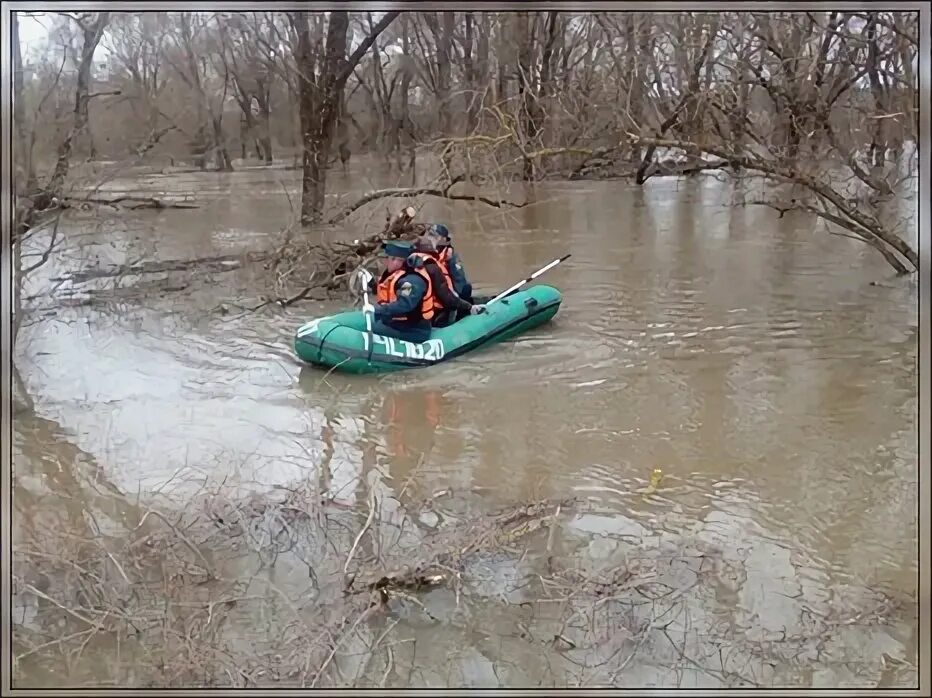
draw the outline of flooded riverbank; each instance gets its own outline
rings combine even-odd
[[[183,511],[189,498],[209,487],[260,495],[312,484],[345,513],[334,514],[345,532],[280,554],[256,573],[254,553],[240,551],[223,563],[227,576],[250,576],[242,617],[223,626],[229,648],[281,640],[281,592],[294,605],[338,596],[346,557],[376,495],[382,519],[422,541],[432,530],[410,504],[447,489],[464,494],[436,499],[454,520],[523,501],[575,497],[580,502],[511,552],[483,553],[466,565],[460,592],[447,585],[428,592],[363,624],[370,645],[389,627],[397,649],[366,667],[351,667],[354,639],[333,652],[341,670],[322,685],[475,686],[587,685],[713,687],[739,685],[814,687],[915,685],[917,656],[918,400],[918,281],[893,278],[881,257],[865,246],[818,231],[809,217],[734,206],[732,185],[704,177],[653,180],[642,188],[618,181],[537,184],[535,206],[505,211],[429,199],[418,218],[446,221],[476,287],[497,291],[568,251],[574,256],[541,279],[565,293],[555,321],[514,340],[434,368],[378,378],[344,377],[301,366],[289,346],[299,324],[346,303],[299,303],[287,309],[225,314],[217,308],[261,293],[259,268],[189,274],[183,290],[114,303],[61,308],[21,330],[17,362],[38,414],[16,420],[16,537],[28,542],[30,526],[53,525],[80,537],[99,530],[118,541],[154,506]],[[155,178],[147,186],[197,191],[202,209],[136,213],[66,231],[82,241],[80,252],[58,258],[29,287],[32,294],[73,266],[240,254],[273,245],[289,214],[284,188],[296,186],[296,173],[254,171]],[[20,664],[16,685],[158,684],[128,660],[104,662],[114,640],[101,634],[51,675],[59,647],[34,652]],[[645,584],[667,584],[670,597],[638,606],[618,581],[619,607],[560,597],[566,569],[588,574],[621,568]],[[32,648],[59,609],[48,599],[23,590],[17,632],[29,633]],[[587,640],[561,626],[579,603],[593,619]],[[298,685],[313,678],[265,669],[254,684]],[[312,542],[316,535],[291,521],[293,539]],[[655,468],[664,474],[655,491],[644,493]],[[335,190],[351,181],[334,174]]]

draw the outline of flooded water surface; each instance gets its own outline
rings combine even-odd
[[[880,255],[853,241],[829,235],[808,217],[733,205],[734,186],[712,177],[652,180],[642,188],[616,181],[538,184],[535,205],[507,211],[429,199],[418,218],[447,222],[474,286],[494,293],[569,251],[572,256],[539,280],[562,290],[564,302],[554,321],[515,339],[438,366],[384,376],[348,377],[301,365],[290,350],[293,333],[303,321],[344,308],[346,301],[297,303],[286,310],[238,310],[266,292],[259,267],[231,272],[215,268],[163,280],[144,298],[61,307],[53,300],[20,331],[17,365],[35,402],[35,415],[22,414],[15,427],[16,535],[22,547],[42,521],[65,536],[101,535],[113,541],[138,527],[147,510],[180,511],[208,484],[254,497],[312,484],[345,511],[343,531],[326,544],[300,544],[260,566],[242,556],[241,613],[229,615],[222,632],[228,651],[273,641],[289,624],[262,605],[282,595],[299,608],[341,588],[346,557],[376,498],[386,532],[379,551],[366,543],[359,559],[389,557],[388,545],[418,547],[439,520],[458,521],[530,501],[573,498],[543,531],[468,559],[457,582],[397,597],[385,611],[346,629],[317,685],[405,686],[842,687],[911,687],[917,682],[918,346],[917,283],[892,277]],[[60,255],[26,291],[39,294],[69,269],[237,254],[268,247],[288,219],[287,188],[297,205],[294,172],[248,171],[152,177],[145,187],[196,191],[202,209],[128,214],[115,221],[71,224],[81,252]],[[81,650],[35,649],[18,663],[17,686],[158,685],[166,674],[146,674],[129,638],[86,631],[103,616],[57,608],[54,580],[20,589],[14,627],[29,649],[74,632]],[[580,588],[546,581],[620,570],[628,581],[583,601]],[[264,667],[241,685],[311,684],[313,680]],[[373,220],[350,236],[377,231],[386,205],[373,204]],[[432,500],[431,511],[413,516],[409,501]],[[334,192],[350,181],[334,173]]]

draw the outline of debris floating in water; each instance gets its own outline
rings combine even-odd
[[[591,381],[575,384],[571,387],[590,387],[602,384],[608,379],[600,379],[598,380]]]
[[[649,484],[644,493],[645,495],[652,494],[657,490],[663,478],[663,471],[656,467],[651,473]]]

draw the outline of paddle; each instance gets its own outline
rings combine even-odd
[[[566,255],[553,261],[535,272],[525,279],[499,294],[486,303],[485,305],[489,305],[509,295],[557,265],[571,256],[571,253]]]
[[[363,291],[363,310],[366,320],[368,339],[368,355],[367,360],[371,363],[373,348],[373,332],[372,327],[374,315],[374,307],[369,303],[368,290],[369,284],[373,278],[372,274],[364,267],[360,267],[357,272]]]

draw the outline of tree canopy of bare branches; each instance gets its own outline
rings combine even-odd
[[[718,169],[733,177],[758,176],[778,185],[761,203],[782,211],[800,209],[822,219],[831,231],[858,238],[879,251],[898,272],[915,271],[916,257],[902,220],[885,215],[889,201],[907,195],[917,176],[918,104],[918,14],[910,11],[825,11],[650,14],[643,12],[276,12],[272,11],[55,14],[49,41],[60,48],[41,57],[31,53],[24,73],[22,47],[16,47],[16,113],[20,193],[42,191],[37,203],[47,205],[67,179],[69,158],[79,155],[141,158],[168,154],[200,168],[234,169],[232,153],[267,164],[286,153],[302,171],[301,219],[306,223],[324,222],[327,173],[335,149],[345,165],[352,152],[370,151],[400,169],[413,167],[418,149],[432,148],[449,174],[441,189],[461,175],[472,181],[494,171],[502,179],[629,176],[642,185],[654,177]],[[47,160],[51,174],[46,178],[36,175]],[[107,60],[100,60],[97,45],[107,47]]]

